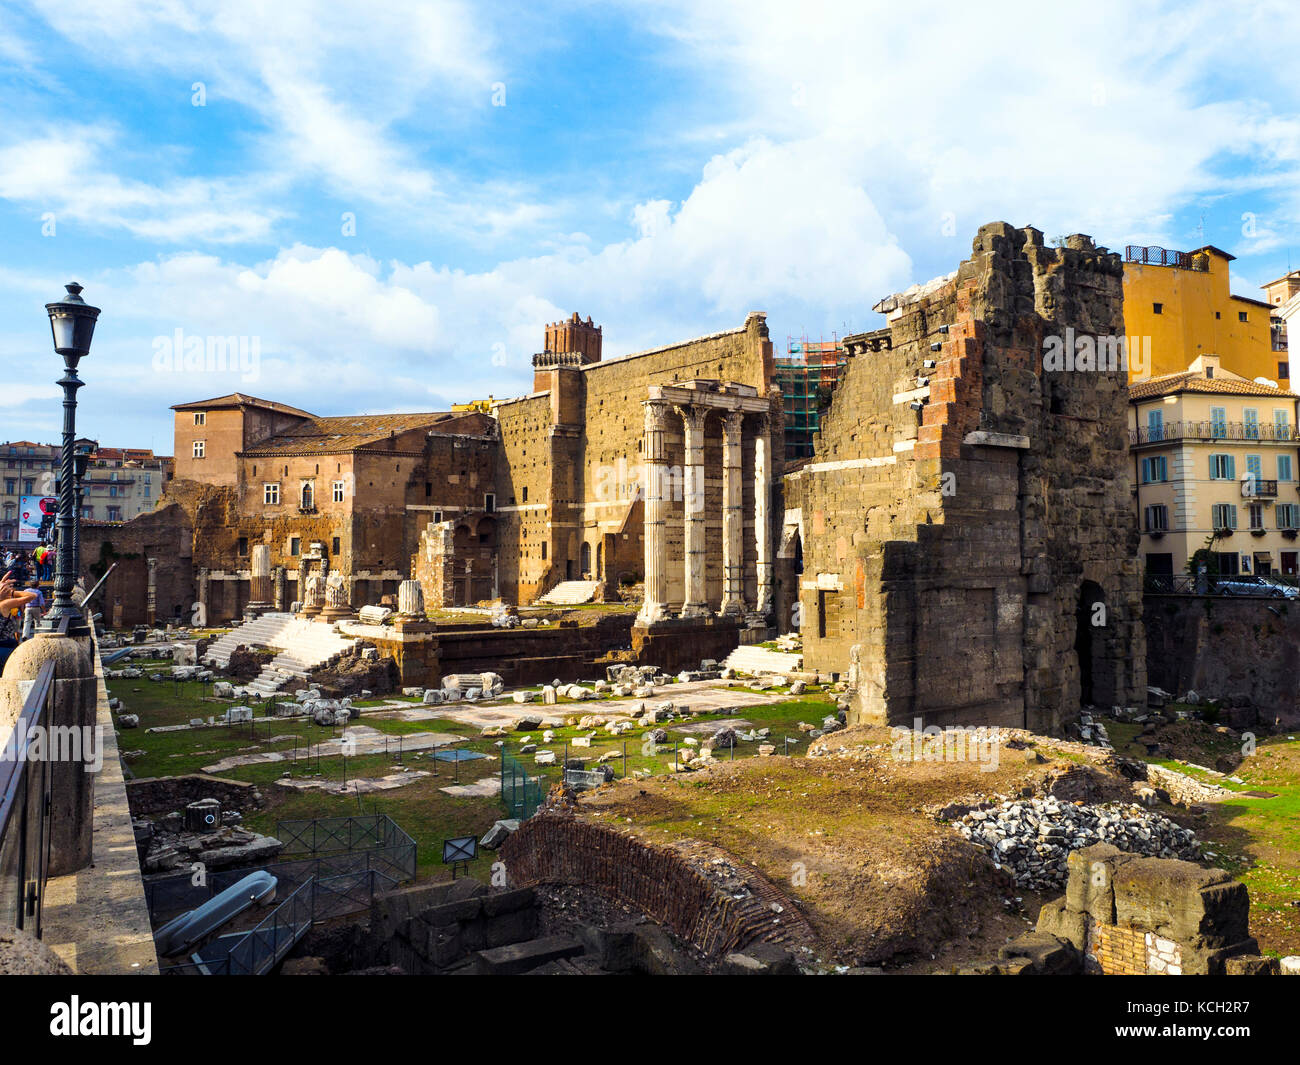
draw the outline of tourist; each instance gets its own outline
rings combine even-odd
[[[19,590],[11,569],[0,581],[0,673],[11,653],[18,646],[22,625],[22,611],[36,597],[30,590]]]
[[[20,550],[7,568],[9,575],[13,578],[15,585],[20,586],[25,585],[31,577],[30,561],[26,551]]]

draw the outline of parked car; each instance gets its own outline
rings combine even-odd
[[[1244,575],[1219,578],[1214,588],[1218,594],[1228,596],[1254,596],[1293,599],[1300,599],[1300,589],[1293,586],[1274,582],[1263,577]]]

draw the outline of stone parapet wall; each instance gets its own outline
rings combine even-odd
[[[1144,598],[1148,681],[1178,696],[1192,689],[1204,698],[1222,701],[1221,721],[1239,728],[1254,726],[1257,715],[1264,724],[1300,725],[1300,690],[1294,681],[1300,670],[1300,611],[1286,601],[1247,597],[1149,595]]]
[[[216,798],[222,802],[223,808],[243,811],[259,809],[263,803],[260,789],[256,784],[205,775],[190,774],[176,777],[135,779],[127,783],[126,790],[132,813],[137,817],[183,810],[188,803],[207,798]]]

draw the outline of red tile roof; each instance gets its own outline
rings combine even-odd
[[[1203,373],[1196,371],[1185,372],[1129,383],[1130,400],[1140,400],[1184,392],[1192,392],[1208,394],[1267,396],[1277,398],[1296,398],[1296,393],[1252,381],[1230,378],[1206,378]]]

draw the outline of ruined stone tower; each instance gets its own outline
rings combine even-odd
[[[793,558],[792,540],[801,543],[800,610],[807,668],[841,674],[854,686],[851,720],[894,724],[980,724],[1056,730],[1085,703],[1133,703],[1145,688],[1145,651],[1126,442],[1126,375],[1121,365],[1080,363],[1069,370],[1043,369],[1043,350],[1055,337],[1084,349],[1123,335],[1121,259],[1083,236],[1070,237],[1063,248],[1045,248],[1040,231],[996,223],[980,228],[971,255],[953,274],[881,301],[889,330],[845,339],[852,356],[808,464],[785,479],[786,511],[782,554]]]

